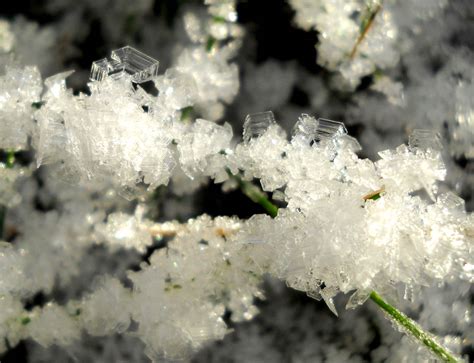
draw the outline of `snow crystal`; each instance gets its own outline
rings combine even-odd
[[[272,111],[268,111],[266,112],[256,113],[247,115],[245,120],[243,134],[243,138],[245,142],[249,142],[252,138],[256,138],[262,135],[271,125],[275,124],[275,119]]]
[[[2,131],[0,137],[0,147],[4,149],[25,149],[27,146],[27,138],[32,134],[34,125],[33,120],[34,104],[40,101],[40,96],[43,88],[40,74],[37,68],[28,66],[23,68],[15,66],[7,66],[4,74],[0,76],[0,123]]]
[[[433,152],[438,152],[442,149],[442,145],[438,134],[430,130],[415,129],[410,135],[409,138],[409,146],[411,150],[417,150],[427,151],[431,150]]]
[[[70,317],[64,309],[54,304],[47,304],[34,318],[28,326],[28,330],[32,338],[45,347],[55,344],[62,345],[68,345],[79,338],[80,332],[76,325],[72,317]]]
[[[128,46],[112,51],[110,61],[105,58],[94,62],[92,65],[90,79],[92,80],[101,81],[108,77],[111,77],[116,79],[124,76],[125,75],[130,75],[133,81],[137,83],[148,81],[157,75],[159,63],[158,61],[130,46]]]

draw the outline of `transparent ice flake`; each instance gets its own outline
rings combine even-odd
[[[451,150],[456,154],[463,154],[468,158],[474,158],[474,99],[472,96],[474,93],[474,84],[464,82],[460,82],[456,88],[455,97],[456,102],[455,107],[455,119],[456,123],[453,124],[451,135],[452,139],[451,146]]]
[[[347,134],[347,131],[343,122],[335,121],[327,119],[318,118],[318,126],[317,135],[318,141],[328,140],[335,139]]]
[[[296,142],[308,144],[312,144],[318,142],[334,140],[346,135],[347,135],[347,131],[344,125],[344,123],[327,119],[320,118],[316,119],[313,117],[306,114],[303,114],[298,120],[293,129],[293,142]]]
[[[55,97],[59,97],[61,93],[62,92],[66,91],[66,80],[70,75],[74,73],[74,70],[69,70],[71,71],[67,71],[59,73],[50,77],[46,78],[44,82],[50,93]]]
[[[362,305],[370,296],[370,292],[362,290],[356,290],[351,296],[348,301],[346,305],[346,309],[354,309]]]
[[[423,129],[416,129],[409,135],[409,147],[412,151],[417,150],[428,151],[426,150],[439,151],[442,149],[442,145],[439,134],[431,130]]]
[[[6,53],[10,52],[13,48],[15,44],[15,36],[8,21],[2,19],[1,21],[0,19],[0,53]]]
[[[333,297],[337,294],[337,288],[333,287],[327,287],[323,289],[322,289],[320,294],[328,307],[334,315],[338,316],[338,314],[337,310],[335,306]]]
[[[465,201],[461,198],[452,192],[449,192],[439,195],[437,201],[442,204],[445,208],[446,210],[451,211],[464,211],[465,209]]]
[[[131,76],[132,82],[141,83],[148,81],[158,74],[159,62],[153,58],[129,46],[124,47],[111,52],[111,59],[104,58],[97,61],[93,62],[91,69],[90,78],[93,81],[101,81],[108,77],[111,77],[117,79],[127,75]]]
[[[109,72],[109,64],[108,59],[104,58],[97,61],[94,61],[92,64],[90,76],[90,80],[102,81],[103,80],[108,76]]]
[[[292,132],[293,136],[292,141],[297,142],[301,142],[305,144],[309,144],[314,141],[317,134],[318,126],[318,121],[313,117],[306,114],[302,114],[299,118],[294,127]]]
[[[341,139],[341,144],[348,149],[356,153],[362,150],[362,147],[356,138],[352,137],[348,135],[344,135]]]
[[[244,123],[244,127],[243,136],[244,142],[249,142],[253,138],[257,138],[263,134],[271,125],[276,123],[273,112],[271,111],[265,111],[267,112],[256,113],[247,115]]]

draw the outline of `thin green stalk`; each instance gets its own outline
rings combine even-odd
[[[206,45],[206,50],[208,53],[211,52],[216,44],[217,40],[212,36],[210,36],[207,38]]]
[[[252,183],[248,181],[244,180],[240,177],[236,175],[234,175],[228,170],[230,177],[235,179],[243,193],[250,199],[254,202],[260,204],[266,211],[271,217],[275,218],[278,213],[278,207],[270,201],[267,197],[265,193]]]
[[[239,183],[243,193],[253,201],[261,205],[267,212],[273,218],[277,216],[278,212],[278,207],[272,203],[262,191],[256,186],[252,183],[248,181],[243,180],[239,178]]]
[[[369,298],[390,316],[389,317],[410,334],[425,345],[428,349],[444,362],[455,363],[460,361],[452,353],[437,342],[432,335],[424,331],[421,326],[384,300],[376,291],[372,291]]]
[[[6,168],[13,168],[15,161],[15,155],[13,150],[9,150],[7,153],[6,164]]]

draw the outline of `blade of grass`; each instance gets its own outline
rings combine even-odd
[[[419,341],[433,353],[444,362],[455,363],[460,361],[452,353],[437,342],[431,334],[423,330],[423,328],[414,321],[383,299],[376,291],[372,291],[369,298],[376,304],[395,322],[404,329],[407,333],[415,338]]]

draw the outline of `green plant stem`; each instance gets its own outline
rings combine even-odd
[[[259,188],[250,182],[242,180],[240,180],[240,184],[241,188],[245,195],[255,202],[259,204],[266,210],[269,215],[273,217],[273,218],[277,216],[278,212],[278,207],[271,202],[270,201],[263,192],[259,190]]]
[[[390,316],[389,317],[405,330],[409,334],[421,342],[433,353],[444,362],[455,363],[460,361],[450,352],[439,344],[430,333],[424,331],[421,326],[384,300],[376,291],[372,291],[369,298]]]
[[[245,195],[254,202],[262,206],[271,217],[275,218],[278,213],[278,207],[269,200],[265,193],[252,183],[248,181],[244,180],[240,177],[232,174],[229,171],[228,174],[237,181],[240,188]]]
[[[239,177],[235,177],[238,181],[241,189],[246,196],[256,203],[260,204],[266,211],[273,218],[277,216],[278,212],[278,207],[272,203],[262,191],[256,186],[252,183],[248,181],[243,180]]]
[[[15,161],[15,155],[13,150],[9,150],[7,153],[6,164],[6,168],[13,168]]]
[[[210,36],[207,38],[206,45],[206,50],[208,53],[211,52],[216,44],[217,40],[212,36]]]

